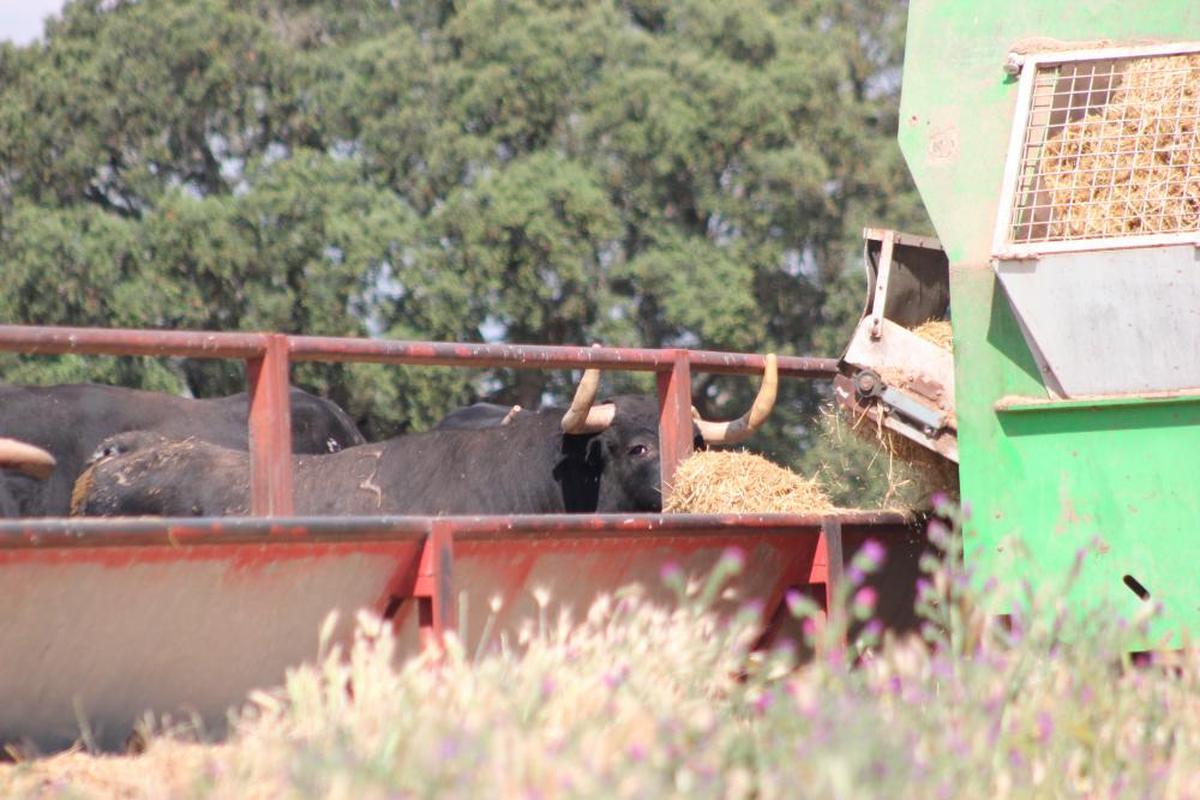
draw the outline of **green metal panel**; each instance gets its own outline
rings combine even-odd
[[[1016,95],[1016,80],[1002,72],[1005,57],[1014,43],[1033,37],[1085,42],[1106,39],[1112,42],[1154,39],[1184,41],[1200,39],[1200,2],[1193,0],[1034,0],[910,0],[898,140],[951,263],[985,264],[994,224]]]
[[[1122,579],[1130,574],[1168,608],[1163,628],[1200,628],[1200,398],[1126,398],[1105,401],[1029,402],[1010,398],[1048,399],[1039,372],[988,262],[1018,84],[1001,69],[1012,45],[1023,38],[1042,37],[1073,41],[1200,40],[1200,3],[1195,0],[1100,0],[1066,3],[1056,0],[911,0],[898,139],[938,234],[950,258],[962,496],[973,509],[974,533],[967,543],[968,557],[984,573],[1012,579],[1014,569],[1026,575],[1064,572],[1079,549],[1098,536],[1104,544],[1090,560],[1076,591],[1078,599],[1106,598],[1129,612],[1140,602]],[[1003,549],[1008,536],[1022,539],[1033,563],[1014,563]]]

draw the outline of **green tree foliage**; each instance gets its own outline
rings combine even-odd
[[[923,230],[928,227],[894,142],[905,6],[883,0],[810,0],[806,2],[695,0],[483,0],[391,3],[380,0],[74,0],[48,25],[44,42],[0,50],[0,319],[31,323],[248,330],[449,340],[666,346],[837,355],[859,310],[858,230],[867,223]],[[453,406],[480,396],[531,404],[566,392],[571,375],[515,371],[487,372],[316,364],[295,369],[297,382],[336,398],[380,435],[407,424],[422,427]],[[240,367],[226,362],[8,358],[0,362],[5,380],[101,379],[207,395],[239,388]],[[806,445],[821,387],[788,381],[774,427],[760,443],[778,457],[792,458]],[[751,381],[696,377],[696,402],[707,415],[731,413],[750,398]],[[611,374],[612,389],[649,388],[648,376]]]

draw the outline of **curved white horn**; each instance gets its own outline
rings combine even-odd
[[[716,422],[700,419],[694,421],[707,444],[737,444],[748,438],[765,422],[775,403],[778,383],[777,358],[775,354],[766,354],[763,377],[760,389],[750,410],[742,416],[729,422]]]
[[[562,418],[561,426],[564,433],[573,434],[583,434],[601,432],[610,426],[615,415],[615,405],[610,403],[593,406],[599,386],[600,372],[596,369],[586,369],[580,381],[573,399],[569,408]]]
[[[56,463],[55,459],[50,453],[43,449],[11,438],[0,437],[0,466],[13,468],[39,479],[45,480],[49,477]]]
[[[599,387],[600,373],[598,369],[585,369],[570,406],[562,419],[561,426],[564,433],[573,434],[597,433],[607,429],[612,423],[615,413],[615,405],[607,403],[597,407],[592,407]],[[600,347],[600,343],[593,343],[592,348]]]

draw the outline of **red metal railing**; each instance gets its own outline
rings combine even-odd
[[[691,371],[754,375],[762,372],[764,358],[756,355],[693,350],[421,342],[335,337],[296,336],[262,333],[229,333],[0,325],[0,350],[39,354],[130,355],[245,359],[247,366],[251,476],[251,512],[259,516],[286,516],[292,512],[290,409],[288,401],[289,366],[292,361],[350,361],[432,366],[503,367],[522,369],[587,368],[657,372],[660,407],[660,455],[662,483],[668,486],[678,464],[691,453]],[[786,356],[778,358],[780,375],[794,378],[831,378],[837,372],[835,359]]]

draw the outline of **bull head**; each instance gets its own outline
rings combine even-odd
[[[726,422],[715,422],[702,419],[693,407],[693,420],[707,444],[737,444],[747,439],[763,424],[772,409],[776,399],[778,380],[776,355],[772,353],[765,356],[764,373],[760,389],[750,410],[739,418]],[[573,434],[599,433],[612,425],[616,410],[613,403],[594,404],[599,385],[600,370],[586,369],[570,406],[562,419],[561,425],[564,433]]]
[[[55,457],[43,449],[14,439],[0,437],[0,467],[10,467],[39,479],[44,480],[49,477],[56,463]]]

